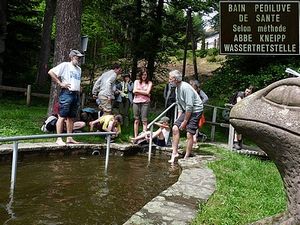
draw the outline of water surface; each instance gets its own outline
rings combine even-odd
[[[37,224],[53,225],[60,224],[69,225],[97,224],[101,225],[110,224],[122,224],[154,197],[162,191],[177,181],[179,174],[179,167],[171,167],[166,158],[156,157],[152,158],[149,166],[147,166],[147,157],[141,156],[120,157],[111,155],[107,173],[105,175],[104,164],[105,159],[99,156],[89,156],[85,157],[75,156],[64,157],[60,156],[51,157],[27,157],[22,162],[18,162],[16,186],[11,207],[9,193],[11,164],[1,162],[0,167],[0,224],[26,225]]]

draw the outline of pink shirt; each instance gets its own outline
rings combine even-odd
[[[138,94],[140,93],[135,93],[134,96],[133,103],[145,103],[150,102],[150,97],[146,95]],[[134,85],[134,87],[138,90],[148,91],[147,90],[150,84],[150,80],[147,84],[144,82],[140,83],[140,81],[139,80],[135,80]]]

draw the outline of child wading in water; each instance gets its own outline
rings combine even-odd
[[[159,129],[154,132],[153,133],[152,138],[154,143],[159,146],[167,146],[170,132],[169,122],[169,118],[167,117],[162,117],[160,121],[155,123],[155,125],[159,126]],[[143,132],[135,138],[131,138],[132,143],[137,144],[141,144],[149,141],[150,135],[150,131],[145,131],[147,132]]]

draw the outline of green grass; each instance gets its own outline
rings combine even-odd
[[[219,147],[209,145],[201,144],[201,153],[203,151],[216,156],[218,160],[208,164],[215,174],[217,179],[216,191],[211,197],[206,204],[199,204],[199,212],[192,225],[240,225],[249,223],[281,212],[285,210],[287,203],[282,181],[276,168],[272,162],[268,161],[263,161],[257,158],[237,154]],[[24,100],[17,101],[2,98],[0,101],[0,136],[11,136],[22,135],[43,134],[40,128],[46,116],[48,102],[44,101],[43,102],[35,101],[30,107],[26,106]],[[129,127],[122,127],[122,135],[115,141],[120,142],[128,142],[129,138],[133,133],[133,122],[131,121]],[[77,137],[78,141],[83,141],[87,143],[104,143],[104,138],[92,136],[90,137]],[[216,139],[228,141],[221,129],[217,129]],[[210,131],[209,127],[203,127],[204,132],[209,135]],[[35,140],[36,142],[47,141],[55,141],[52,139]],[[154,119],[155,115],[151,113],[150,120]]]
[[[217,181],[216,191],[206,204],[200,204],[199,214],[192,224],[195,225],[199,224],[212,225],[235,225],[247,224],[272,215],[285,211],[287,202],[282,180],[278,171],[274,164],[269,161],[264,161],[258,158],[241,155],[223,149],[218,147],[204,147],[200,150],[210,152],[217,156],[218,160],[214,162],[209,163],[209,167],[214,171]]]
[[[41,134],[40,128],[43,122],[46,117],[47,109],[47,105],[44,103],[40,103],[35,105],[29,106],[31,107],[26,106],[24,102],[7,99],[0,99],[0,125],[1,123],[0,130],[0,136],[7,136],[26,135]]]

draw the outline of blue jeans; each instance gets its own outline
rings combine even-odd
[[[66,89],[62,89],[59,98],[59,115],[62,117],[66,117],[73,118],[77,117],[78,110],[80,105],[80,99],[79,92],[74,91],[70,91]]]

